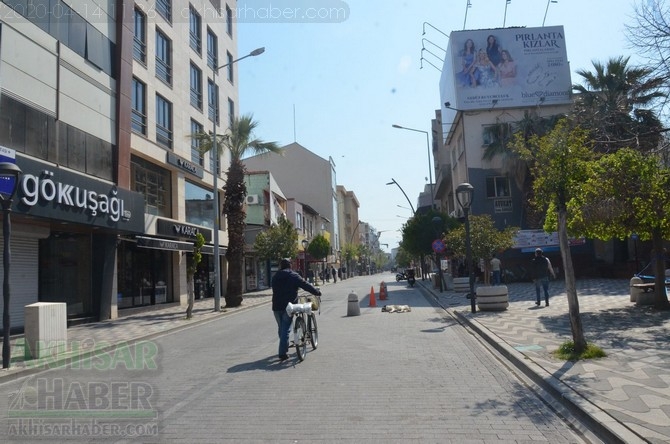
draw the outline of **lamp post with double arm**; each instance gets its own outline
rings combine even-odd
[[[431,154],[429,135],[427,131],[401,126],[402,125],[393,124],[392,127],[398,129],[402,129],[417,132],[424,133],[426,136],[428,158],[429,176],[428,176],[431,189],[431,208],[433,208],[435,203],[434,186],[432,177]]]
[[[220,218],[221,212],[219,207],[218,184],[219,167],[220,157],[218,151],[217,126],[219,109],[218,96],[218,92],[216,84],[216,75],[220,70],[248,57],[258,56],[264,52],[266,48],[262,47],[254,50],[244,56],[223,65],[212,67],[212,72],[213,76],[212,81],[213,94],[217,95],[214,100],[215,109],[212,117],[213,123],[212,147],[214,163],[212,167],[213,181],[213,203],[214,209],[213,234],[214,276],[215,274],[214,297],[214,311],[221,311],[221,282],[220,275],[219,238]]]

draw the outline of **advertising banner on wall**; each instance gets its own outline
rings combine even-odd
[[[494,107],[519,107],[571,103],[571,81],[569,64],[567,59],[565,35],[562,25],[537,28],[501,28],[497,29],[456,31],[451,33],[443,71],[447,70],[450,75],[443,75],[443,81],[450,80],[454,85],[443,85],[443,91],[453,91],[455,97],[443,97],[444,102],[448,101],[451,107],[461,110],[490,109]]]

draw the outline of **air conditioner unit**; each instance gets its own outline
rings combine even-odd
[[[257,195],[249,195],[247,196],[246,197],[246,203],[251,205],[252,204],[258,204],[259,202],[259,196]]]

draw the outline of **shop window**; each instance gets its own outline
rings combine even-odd
[[[488,146],[497,145],[505,143],[509,138],[511,134],[511,128],[510,124],[506,123],[500,123],[502,124],[488,125],[484,126],[482,134],[483,140],[483,145]]]
[[[163,169],[158,166],[134,156],[131,159],[131,190],[142,193],[145,197],[145,213],[165,217],[172,217],[170,195],[170,175],[169,171]]]
[[[486,180],[486,186],[487,198],[507,197],[511,197],[509,180],[507,177],[499,176],[497,177],[488,177]]]
[[[214,208],[213,193],[211,189],[207,189],[187,181],[185,184],[185,202],[186,222],[210,228],[214,227]]]

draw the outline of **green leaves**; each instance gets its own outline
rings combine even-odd
[[[257,235],[254,243],[254,249],[258,256],[262,260],[273,260],[278,261],[283,258],[292,258],[297,256],[298,248],[297,246],[298,236],[293,224],[285,218],[281,217],[277,225],[274,225],[267,230],[262,232]]]

